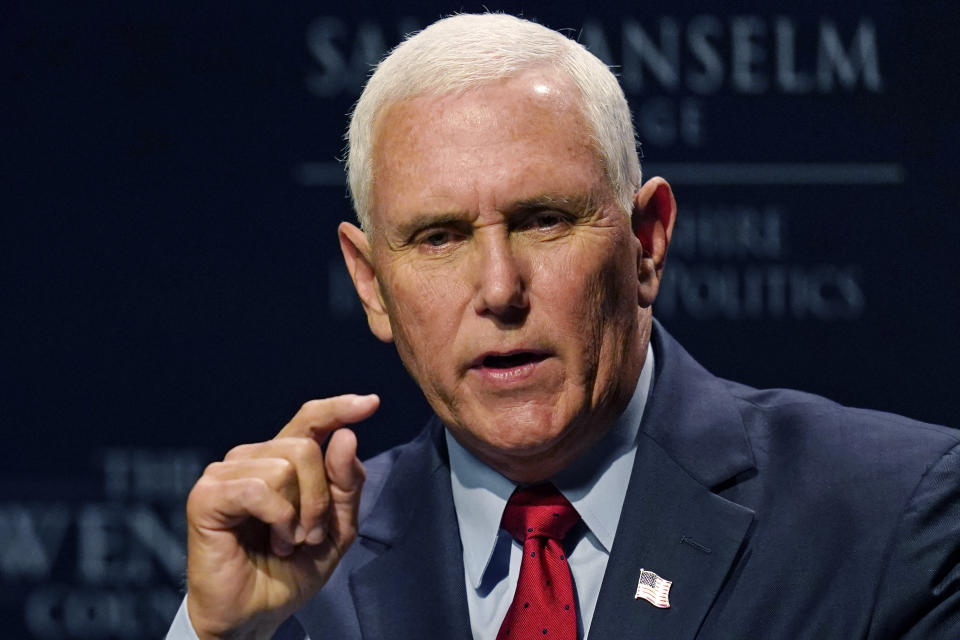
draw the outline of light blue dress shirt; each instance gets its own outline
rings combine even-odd
[[[550,479],[582,517],[582,524],[575,528],[564,541],[578,601],[578,636],[586,640],[624,501],[636,451],[639,426],[651,386],[654,368],[653,350],[648,345],[646,359],[633,395],[626,409],[603,439],[573,465]],[[467,598],[471,628],[474,640],[489,640],[495,637],[511,603],[519,575],[523,547],[499,526],[507,501],[517,485],[481,462],[446,432],[451,474],[451,483],[462,545]],[[185,598],[167,634],[167,640],[198,640],[188,616]]]

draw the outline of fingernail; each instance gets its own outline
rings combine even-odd
[[[318,526],[312,529],[306,536],[306,541],[308,544],[315,545],[321,543],[325,538],[325,531],[323,527]]]
[[[296,527],[294,534],[294,539],[296,544],[302,544],[306,537],[306,532],[302,525],[298,524]]]

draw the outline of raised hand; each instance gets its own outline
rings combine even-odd
[[[209,465],[190,493],[187,503],[188,552],[187,565],[187,606],[191,622],[201,640],[216,638],[266,638],[324,584],[357,534],[357,511],[365,471],[356,456],[357,440],[351,430],[339,428],[369,417],[379,406],[379,397],[346,395],[307,402],[274,439],[261,443],[241,445],[231,450],[223,461]],[[332,431],[325,455],[320,444]]]

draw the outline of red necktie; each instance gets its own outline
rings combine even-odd
[[[576,608],[571,574],[561,542],[565,535],[581,519],[576,511],[552,484],[542,484],[527,488],[516,490],[507,503],[502,520],[502,527],[523,545],[523,554],[515,596],[498,633],[497,640],[577,640]]]

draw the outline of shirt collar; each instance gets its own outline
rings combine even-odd
[[[567,469],[550,479],[576,509],[589,529],[608,553],[612,546],[632,468],[640,422],[651,387],[654,368],[652,348],[648,344],[646,357],[635,391],[627,407],[610,430],[599,443]],[[479,588],[484,574],[496,547],[503,509],[517,485],[482,462],[460,444],[446,430],[445,435],[449,455],[452,490],[462,544],[466,576],[475,589]]]

